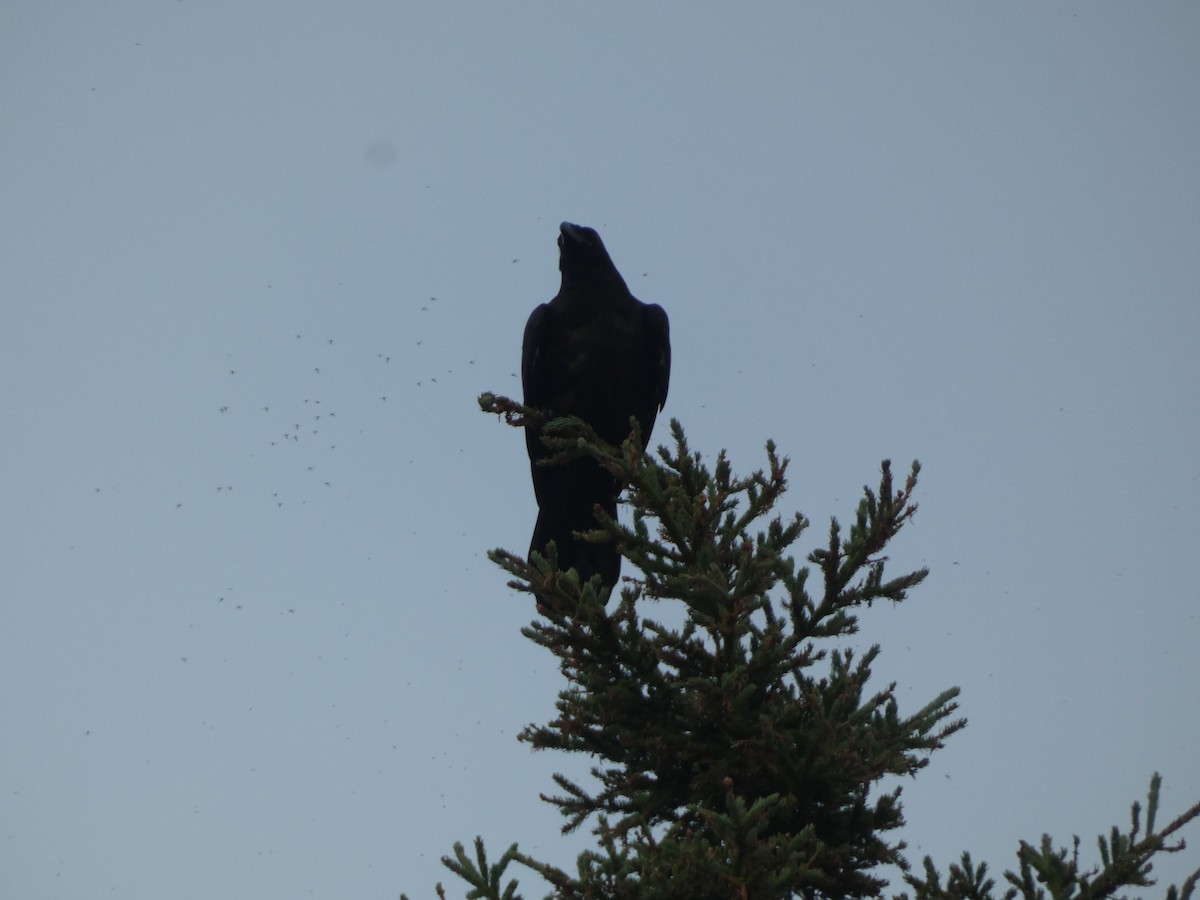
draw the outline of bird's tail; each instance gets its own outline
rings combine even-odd
[[[540,509],[529,552],[544,553],[548,543],[553,541],[556,545],[559,570],[565,571],[575,567],[583,583],[598,573],[605,587],[613,588],[619,579],[621,558],[614,545],[583,540],[574,536],[573,532],[594,530],[598,525],[592,507],[585,509],[564,509],[548,506]],[[606,510],[610,516],[616,518],[616,506],[614,502],[612,510]]]

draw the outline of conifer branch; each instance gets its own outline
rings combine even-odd
[[[886,776],[911,774],[965,722],[950,718],[957,709],[952,689],[913,716],[899,716],[893,686],[869,695],[865,691],[878,647],[861,656],[824,648],[817,641],[854,633],[856,607],[884,598],[899,600],[926,576],[923,570],[885,579],[883,548],[913,515],[917,465],[899,490],[885,461],[878,490],[866,489],[845,540],[834,521],[830,548],[810,555],[826,582],[818,601],[805,588],[811,573],[787,554],[809,523],[800,513],[783,518],[775,509],[787,486],[788,461],[768,442],[765,468],[737,477],[723,451],[709,464],[691,449],[677,420],[670,423],[673,445],[645,455],[636,432],[620,448],[606,445],[581,420],[565,418],[543,423],[554,462],[588,455],[628,486],[624,501],[634,509],[630,527],[600,514],[588,539],[612,541],[641,574],[629,579],[611,611],[597,588],[556,570],[552,549],[527,561],[499,550],[491,556],[514,577],[514,586],[541,598],[541,617],[522,632],[556,654],[569,685],[559,695],[556,718],[519,735],[534,748],[593,754],[594,790],[556,775],[557,794],[545,797],[564,817],[567,832],[596,816],[598,834],[629,848],[645,876],[651,857],[702,843],[728,864],[736,835],[750,835],[777,854],[793,890],[821,890],[843,896],[873,895],[883,883],[869,871],[882,863],[899,862],[902,845],[881,836],[903,823],[898,790],[873,797],[872,786]],[[503,398],[489,397],[480,405],[518,425],[539,414]],[[679,604],[684,622],[675,626],[645,614],[646,602]]]
[[[887,545],[916,514],[917,462],[899,487],[885,459],[877,487],[865,487],[846,531],[834,516],[825,539],[798,567],[791,553],[809,520],[775,511],[787,487],[788,460],[768,441],[765,467],[739,477],[722,450],[710,464],[689,446],[680,423],[671,421],[671,445],[644,454],[637,429],[621,447],[607,445],[579,418],[551,418],[507,398],[486,393],[479,405],[516,427],[536,423],[552,453],[540,466],[588,456],[626,486],[623,502],[633,510],[628,526],[597,510],[596,526],[581,537],[611,544],[640,571],[617,591],[560,570],[554,543],[527,559],[499,549],[488,555],[511,576],[510,587],[535,596],[539,615],[521,633],[556,656],[566,681],[550,722],[525,727],[518,738],[535,748],[590,754],[594,761],[587,786],[555,774],[556,794],[542,797],[563,816],[565,833],[591,822],[598,846],[580,856],[573,874],[510,848],[492,865],[477,837],[473,860],[460,845],[442,862],[470,885],[469,899],[516,900],[516,880],[502,881],[507,866],[515,861],[539,874],[563,900],[622,898],[855,900],[879,895],[885,886],[877,867],[898,865],[915,900],[998,900],[987,866],[964,854],[944,879],[927,857],[920,875],[909,868],[903,841],[889,838],[904,822],[899,789],[880,790],[883,778],[917,774],[965,721],[957,715],[957,688],[946,689],[914,713],[901,715],[894,685],[868,690],[878,645],[858,655],[836,641],[857,631],[857,617],[876,600],[900,601],[929,574],[924,568],[898,575],[885,574]],[[1145,808],[1133,804],[1130,829],[1099,837],[1100,866],[1081,868],[1078,838],[1069,852],[1044,836],[1039,845],[1020,844],[1017,872],[1005,872],[1005,900],[1107,900],[1128,886],[1149,887],[1153,855],[1184,849],[1175,833],[1200,815],[1200,803],[1156,832],[1161,778],[1154,776]],[[1166,900],[1191,900],[1200,871],[1166,893]]]
[[[1154,831],[1160,797],[1161,776],[1155,772],[1148,791],[1145,830],[1143,835],[1140,802],[1132,803],[1130,829],[1124,833],[1115,825],[1107,838],[1103,834],[1097,838],[1101,865],[1084,868],[1079,859],[1080,839],[1073,836],[1071,849],[1056,847],[1050,835],[1044,834],[1037,846],[1021,840],[1018,852],[1018,869],[1003,874],[1010,886],[1003,895],[1004,900],[1104,900],[1118,896],[1127,887],[1152,887],[1156,882],[1150,877],[1152,857],[1161,852],[1176,853],[1186,848],[1184,841],[1168,842],[1183,827],[1200,817],[1200,802],[1189,808],[1161,831]],[[931,858],[924,859],[924,876],[909,875],[904,879],[914,891],[912,900],[958,900],[963,897],[978,900],[996,900],[993,880],[985,877],[986,863],[974,868],[969,853],[964,853],[961,864],[951,864],[945,885]],[[1190,900],[1200,876],[1198,869],[1179,886],[1169,886],[1165,900]],[[894,900],[907,900],[908,894],[899,894]]]

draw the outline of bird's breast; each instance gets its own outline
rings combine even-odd
[[[618,317],[606,317],[593,322],[584,322],[564,329],[559,344],[561,365],[564,376],[581,385],[602,389],[606,385],[611,388],[631,382],[635,379],[634,363],[638,334],[629,321]]]

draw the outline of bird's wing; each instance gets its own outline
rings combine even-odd
[[[521,371],[524,401],[525,405],[541,408],[545,401],[548,390],[542,364],[545,358],[546,344],[552,311],[547,303],[535,308],[528,319],[523,337]]]
[[[668,319],[664,310],[658,305],[647,305],[643,308],[641,350],[636,365],[639,376],[635,392],[633,413],[637,418],[641,431],[643,447],[648,446],[652,430],[658,413],[664,406],[668,392],[670,369],[670,348]]]
[[[671,353],[669,333],[669,321],[666,313],[660,305],[650,304],[646,310],[647,347],[654,388],[654,399],[658,409],[662,409],[667,398],[671,363]]]

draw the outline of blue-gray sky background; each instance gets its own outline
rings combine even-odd
[[[1165,816],[1200,800],[1197,585],[1200,581],[1200,7],[1193,3],[924,5],[504,4],[7,3],[0,17],[0,656],[0,893],[13,898],[431,897],[443,852],[477,834],[569,867],[584,840],[560,838],[554,810],[536,800],[555,770],[580,773],[584,762],[532,754],[514,738],[524,723],[548,720],[559,681],[553,661],[518,635],[533,608],[484,557],[489,547],[526,548],[535,513],[521,436],[476,410],[483,390],[514,394],[524,318],[557,290],[555,232],[562,218],[597,227],[637,296],[670,312],[675,362],[667,411],[706,455],[727,447],[738,470],[760,466],[767,437],[792,459],[790,504],[815,522],[799,550],[821,543],[831,514],[846,519],[883,458],[924,464],[920,514],[891,552],[893,572],[929,565],[933,575],[904,605],[866,611],[860,643],[882,642],[879,684],[895,678],[906,712],[957,684],[970,725],[905,792],[911,854],[949,863],[964,848],[1004,869],[1020,838],[1092,836],[1125,819],[1156,769],[1165,776]],[[1194,848],[1158,868],[1175,877],[1200,864]]]

